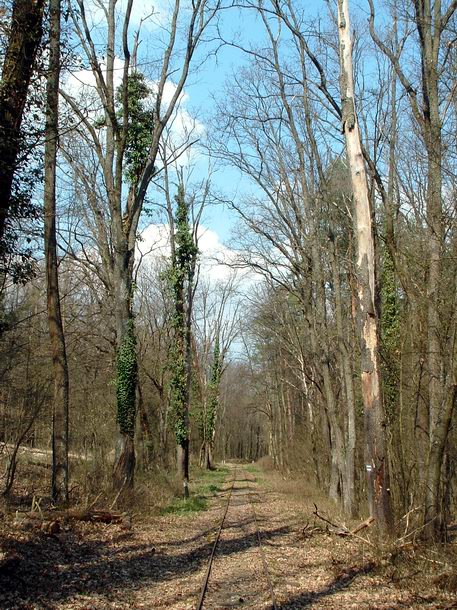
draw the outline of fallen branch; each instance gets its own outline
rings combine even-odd
[[[112,510],[116,504],[118,500],[126,485],[127,481],[127,477],[126,476],[122,485],[114,499],[110,507],[110,510]]]
[[[87,511],[93,508],[97,502],[98,500],[101,496],[103,492],[100,492],[96,497],[91,503],[87,505],[86,509]]]
[[[113,523],[121,523],[125,516],[123,513],[118,512],[114,512],[110,510],[100,510],[70,509],[65,511],[54,510],[50,511],[30,511],[24,513],[24,517],[30,520],[41,521],[52,521],[58,519],[65,521],[73,520],[90,522]]]
[[[346,526],[334,523],[319,513],[318,508],[316,504],[314,504],[315,509],[313,512],[314,515],[335,529],[332,533],[343,537],[348,536],[352,536],[370,545],[373,545],[370,541],[358,535],[358,531],[359,532],[368,527],[374,522],[374,518],[370,517],[366,520],[351,530],[349,530]]]
[[[344,535],[354,535],[366,528],[370,526],[374,521],[374,517],[369,517],[369,518],[350,531],[346,534],[341,534]]]
[[[332,522],[318,512],[318,508],[316,504],[314,503],[315,510],[313,512],[314,515],[329,525],[337,530],[338,531],[333,533],[337,533],[340,531],[344,531],[349,534],[349,530],[344,526],[340,526]]]
[[[319,533],[325,533],[327,530],[321,527],[311,527],[308,521],[304,527],[302,529],[301,534],[303,538],[308,539],[306,538],[311,538],[314,534]]]

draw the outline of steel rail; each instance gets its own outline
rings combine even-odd
[[[212,549],[204,579],[202,585],[198,602],[196,606],[196,610],[202,610],[211,572],[213,561],[230,504],[234,487],[237,472],[235,467],[232,483],[227,503],[224,512]],[[278,610],[277,604],[272,582],[268,568],[268,565],[263,544],[261,539],[260,530],[250,487],[246,471],[245,478],[247,493],[253,514],[257,540],[262,560],[263,568],[272,602],[272,610]]]
[[[204,600],[208,584],[215,552],[218,544],[223,527],[230,503],[233,490],[236,478],[236,469],[235,467],[232,483],[230,490],[228,500],[225,509],[212,549],[204,579],[201,589],[199,599],[195,610],[201,610],[203,607]]]

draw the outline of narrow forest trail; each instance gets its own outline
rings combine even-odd
[[[360,540],[337,537],[320,528],[310,534],[302,532],[312,513],[312,497],[308,502],[289,485],[280,486],[278,475],[259,473],[249,466],[231,467],[225,483],[207,510],[185,516],[167,515],[145,519],[128,530],[119,525],[75,523],[55,536],[47,536],[40,532],[7,532],[2,538],[2,550],[16,553],[18,561],[7,570],[0,570],[0,609],[33,609],[99,610],[123,609],[192,610],[196,608],[216,536],[229,499],[230,503],[216,550],[203,606],[204,610],[223,610],[229,608],[245,608],[263,610],[274,608],[269,582],[270,578],[278,610],[305,608],[347,609],[456,608],[455,596],[431,586],[426,573],[422,579],[423,586],[418,589],[414,566],[407,568],[416,579],[405,577],[405,572],[393,564],[387,569],[373,552],[362,548]],[[256,529],[257,524],[264,554],[263,561]]]

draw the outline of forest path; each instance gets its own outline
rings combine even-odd
[[[231,487],[228,492],[227,509],[223,511],[223,521],[221,521],[221,531],[215,548],[214,559],[211,563],[208,586],[202,593],[204,597],[202,608],[218,608],[225,609],[241,607],[246,608],[276,608],[274,593],[256,513],[255,505],[262,501],[254,488],[257,479],[243,467],[233,468]],[[282,534],[282,530],[269,533],[271,537]]]
[[[239,466],[231,468],[223,487],[211,502],[208,510],[183,516],[171,514],[138,521],[130,531],[119,526],[76,522],[53,537],[41,533],[4,530],[0,542],[0,551],[16,553],[17,559],[8,569],[0,570],[0,608],[7,610],[125,610],[129,609],[190,610],[196,607],[213,545],[233,485],[232,499],[216,553],[204,605],[205,610],[223,610],[229,608],[269,609],[273,606],[256,533],[257,521],[278,610],[305,608],[380,610],[407,608],[457,608],[456,597],[430,586],[431,579],[424,580],[423,575],[413,578],[417,572],[406,564],[406,571],[394,564],[384,567],[374,551],[356,539],[341,538],[317,528],[310,535],[302,530],[312,515],[314,496],[308,497],[296,482],[286,482],[277,474],[261,473],[253,466]],[[417,578],[422,579],[424,585],[418,589]]]

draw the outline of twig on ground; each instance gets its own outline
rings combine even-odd
[[[358,535],[358,532],[370,526],[374,522],[374,518],[372,516],[359,525],[352,530],[349,530],[346,526],[342,525],[338,525],[332,522],[328,519],[319,513],[318,508],[316,504],[314,504],[315,509],[313,514],[326,523],[334,528],[337,531],[331,532],[337,535],[345,537],[346,536],[352,536],[358,539],[371,546],[374,546],[369,540]]]
[[[110,507],[110,510],[112,510],[116,504],[127,483],[127,477],[125,477],[124,481],[115,498],[113,502]]]
[[[87,510],[89,510],[93,508],[98,500],[102,494],[104,492],[100,492],[96,497],[91,503],[86,506]]]
[[[313,512],[314,515],[323,521],[337,530],[343,530],[348,533],[349,533],[349,531],[345,526],[341,526],[334,523],[329,520],[325,517],[319,513],[317,505],[314,503],[315,510]]]

